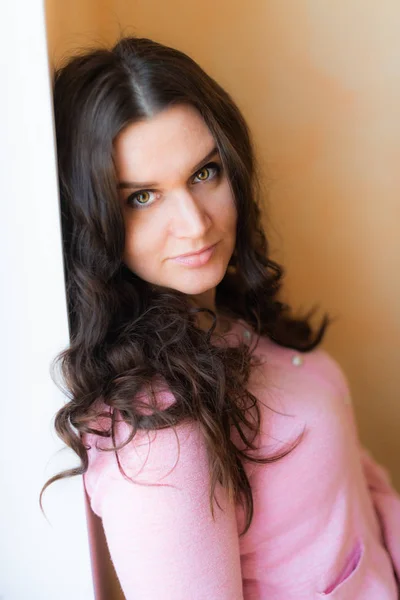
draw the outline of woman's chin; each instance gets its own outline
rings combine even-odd
[[[214,288],[221,282],[226,272],[226,267],[222,268],[209,270],[209,271],[198,269],[193,270],[184,277],[179,277],[179,286],[178,281],[174,282],[177,284],[169,286],[188,295],[201,295]]]

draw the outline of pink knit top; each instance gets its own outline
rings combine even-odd
[[[400,496],[393,490],[386,472],[359,443],[348,384],[338,364],[324,351],[319,349],[303,354],[279,346],[262,336],[255,351],[262,364],[253,370],[248,388],[259,400],[262,418],[259,446],[261,455],[275,453],[294,440],[304,429],[304,436],[297,448],[278,462],[262,465],[244,463],[254,497],[254,517],[248,532],[239,538],[244,522],[243,508],[230,502],[222,486],[216,490],[221,510],[215,504],[215,521],[211,515],[209,500],[209,466],[204,440],[197,422],[185,422],[175,428],[146,433],[141,432],[119,453],[122,467],[135,484],[121,475],[113,452],[100,451],[111,444],[109,439],[91,435],[84,436],[89,446],[89,467],[84,479],[93,511],[101,517],[113,564],[127,600],[309,600],[321,598],[339,600],[397,600],[399,596],[400,564]],[[231,346],[242,340],[251,343],[251,329],[239,320],[225,339]],[[170,392],[159,390],[160,405],[167,405],[175,400]],[[116,439],[122,442],[128,435],[128,427],[120,421]],[[240,442],[234,431],[232,435],[236,445]]]

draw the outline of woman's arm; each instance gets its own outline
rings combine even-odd
[[[112,560],[127,600],[188,600],[243,600],[238,532],[234,506],[228,502],[227,496],[222,488],[218,488],[218,500],[224,511],[215,506],[215,522],[212,518],[209,502],[209,468],[205,445],[198,424],[186,424],[176,427],[177,438],[170,428],[141,436],[141,442],[132,442],[120,452],[122,465],[127,475],[140,482],[159,483],[164,485],[152,486],[140,485],[126,480],[120,473],[112,452],[91,451],[91,463],[85,481],[93,510],[101,517]],[[179,456],[177,437],[180,445]]]
[[[377,514],[380,522],[385,544],[391,556],[398,583],[400,584],[400,495],[396,492],[392,486],[388,472],[372,458],[371,454],[363,447],[361,449],[361,458],[363,469],[374,505]]]

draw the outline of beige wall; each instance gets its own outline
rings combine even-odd
[[[290,2],[248,0],[244,9],[243,2],[200,0],[72,1],[64,3],[47,0],[50,54],[56,59],[77,46],[113,40],[119,31],[150,37],[188,52],[233,95],[253,130],[260,160],[269,185],[268,226],[274,257],[285,265],[287,272],[285,297],[296,308],[305,309],[316,303],[338,318],[323,345],[338,359],[350,379],[362,440],[388,468],[400,490],[400,351],[400,35],[400,4],[395,0],[340,0],[326,4],[316,0],[298,0]]]

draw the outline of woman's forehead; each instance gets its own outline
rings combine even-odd
[[[190,106],[183,106],[179,105],[166,109],[150,119],[143,120],[128,126],[118,135],[114,143],[115,161],[119,177],[125,180],[128,176],[132,180],[140,182],[161,182],[172,175],[176,176],[185,175],[215,147],[215,141],[203,119],[196,109]]]

